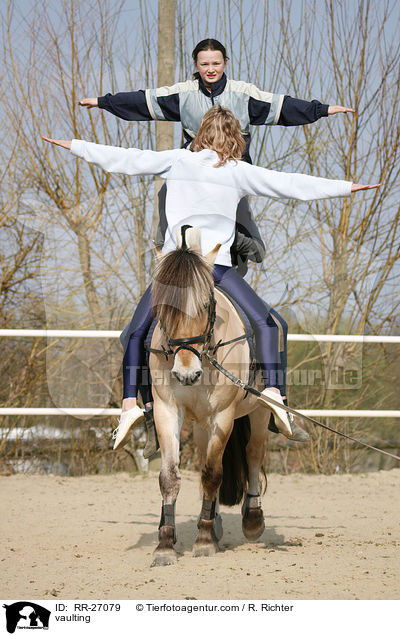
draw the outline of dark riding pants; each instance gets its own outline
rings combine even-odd
[[[274,316],[281,325],[281,333],[283,326],[284,344],[286,341],[287,325],[279,315],[263,301],[241,276],[231,267],[216,265],[213,272],[215,285],[234,299],[247,315],[255,333],[257,359],[261,367],[266,386],[271,386],[279,388],[284,396],[285,392],[286,346],[281,353],[279,348],[279,330]],[[146,355],[144,347],[144,342],[153,318],[150,286],[145,292],[138,305],[130,324],[121,336],[125,351],[123,362],[123,374],[124,390],[123,397],[136,397],[139,386],[144,404],[152,400],[151,387],[149,381],[142,381],[142,370],[146,368]],[[149,374],[145,373],[144,378]]]

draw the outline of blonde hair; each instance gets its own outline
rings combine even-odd
[[[241,159],[246,144],[243,138],[239,122],[231,111],[218,105],[211,108],[205,115],[202,120],[199,130],[191,145],[191,149],[196,152],[206,148],[214,150],[219,155],[219,161],[215,167],[221,166],[230,160],[237,160]]]

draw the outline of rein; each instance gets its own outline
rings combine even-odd
[[[371,445],[330,427],[308,416],[303,415],[294,409],[261,394],[261,392],[236,377],[226,369],[212,356],[208,352],[204,352],[204,355],[210,363],[215,368],[224,375],[237,386],[246,391],[260,398],[268,404],[272,404],[276,406],[313,424],[321,427],[358,444],[400,461],[400,457],[396,455],[375,447]]]

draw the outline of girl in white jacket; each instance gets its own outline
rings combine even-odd
[[[129,149],[100,145],[78,140],[67,141],[44,138],[45,140],[68,149],[75,155],[109,172],[135,175],[157,175],[167,180],[166,214],[168,223],[163,253],[176,249],[177,230],[184,224],[200,228],[203,255],[210,252],[217,243],[222,243],[213,268],[215,284],[230,295],[246,312],[256,335],[257,359],[261,367],[265,383],[264,395],[283,403],[276,371],[278,367],[278,335],[276,326],[267,313],[263,302],[246,282],[232,267],[230,249],[235,236],[236,205],[243,196],[250,195],[309,200],[348,196],[355,191],[379,187],[357,185],[347,181],[331,180],[300,174],[282,173],[265,169],[240,161],[244,147],[244,143],[239,123],[229,110],[214,105],[204,117],[190,150],[183,149],[158,152],[149,150]],[[144,340],[152,320],[151,292],[149,287],[139,303],[132,324],[132,331],[124,359],[124,395],[121,417],[113,449],[121,448],[129,439],[131,429],[143,418],[143,410],[137,406],[136,401],[140,370],[144,363]],[[150,439],[144,455],[149,457],[157,447],[149,395],[145,413]],[[271,406],[279,430],[288,437],[292,437],[291,420],[283,409]]]

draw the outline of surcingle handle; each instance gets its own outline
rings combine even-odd
[[[188,248],[186,241],[186,233],[187,229],[191,228],[193,226],[186,224],[182,226],[181,227],[181,234],[182,240],[181,249],[185,250],[189,249]]]

